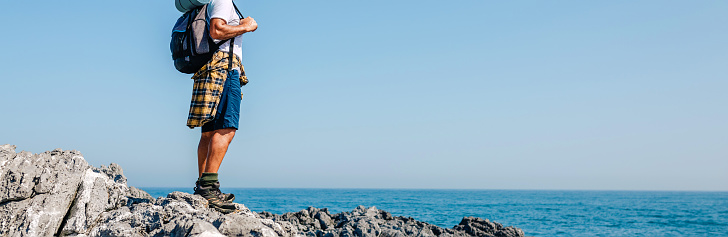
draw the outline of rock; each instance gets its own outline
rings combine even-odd
[[[127,202],[127,205],[131,205],[139,203],[150,203],[155,201],[155,199],[150,195],[144,191],[135,187],[131,186],[129,186],[129,194]]]
[[[499,223],[491,222],[487,219],[483,219],[474,217],[464,217],[458,225],[457,225],[452,229],[456,230],[463,231],[468,234],[474,236],[495,236],[499,237],[516,236],[525,236],[524,232],[521,229],[513,227],[504,227]]]
[[[128,186],[122,168],[116,164],[96,168],[89,165],[78,151],[64,151],[60,149],[38,154],[26,152],[15,153],[16,146],[1,145],[0,152],[0,236],[189,236],[206,237],[229,236],[306,236],[324,237],[345,236],[397,237],[412,236],[496,236],[501,237],[524,236],[523,230],[513,227],[508,227],[480,218],[466,217],[453,229],[446,229],[407,217],[394,217],[388,212],[372,207],[360,206],[350,212],[331,214],[328,210],[311,207],[301,211],[278,215],[266,212],[254,213],[242,204],[236,204],[238,213],[222,214],[207,207],[207,201],[200,196],[181,192],[173,192],[164,197],[155,199],[143,190]]]
[[[81,182],[78,188],[76,198],[73,203],[67,214],[65,225],[61,230],[60,234],[64,235],[79,234],[87,233],[89,228],[94,225],[99,218],[100,214],[107,211],[114,210],[126,205],[127,201],[127,197],[130,193],[129,188],[126,184],[126,178],[124,178],[121,168],[115,164],[111,164],[108,168],[106,167],[87,169],[81,178]]]
[[[197,221],[193,223],[193,226],[189,233],[189,236],[210,237],[223,237],[226,235],[221,234],[215,226],[208,222],[201,221]]]
[[[3,180],[0,184],[0,236],[50,236],[59,234],[71,207],[78,198],[78,193],[82,180],[90,167],[77,151],[63,151],[59,149],[39,154],[32,154],[28,152],[15,153],[15,146],[3,145],[0,170]]]
[[[334,222],[331,218],[329,213],[327,209],[324,209],[324,211],[317,212],[314,216],[315,219],[319,221],[319,223],[320,229],[325,230],[330,229],[334,227]]]
[[[460,224],[451,229],[443,228],[408,217],[395,217],[385,211],[372,207],[358,206],[354,211],[330,215],[326,209],[317,209],[312,207],[295,213],[287,213],[280,215],[263,212],[259,213],[259,216],[281,222],[289,222],[300,231],[299,234],[309,236],[365,236],[382,237],[387,236],[391,237],[410,236],[485,236],[512,237],[525,236],[522,230],[514,227],[504,227],[500,224],[479,218],[469,217],[463,218]]]

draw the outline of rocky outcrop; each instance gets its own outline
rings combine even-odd
[[[15,153],[15,146],[1,145],[0,153],[0,236],[227,236],[446,236],[525,236],[521,230],[478,218],[466,217],[453,229],[446,229],[410,218],[393,216],[389,213],[372,207],[366,208],[361,206],[350,212],[330,214],[327,209],[310,208],[294,213],[278,215],[265,212],[259,213],[252,212],[242,204],[236,204],[240,212],[225,215],[207,207],[207,201],[199,196],[181,192],[177,192],[155,199],[142,190],[128,186],[121,167],[115,164],[93,168],[86,162],[78,151],[64,151],[59,149],[38,154],[24,152]]]
[[[298,232],[288,223],[278,223],[268,219],[262,219],[241,204],[236,204],[240,212],[224,215],[207,207],[207,201],[199,196],[178,192],[171,193],[165,198],[154,199],[144,191],[128,186],[121,167],[115,164],[98,168],[90,166],[77,151],[63,151],[59,149],[39,154],[25,152],[15,153],[15,146],[3,145],[0,149],[0,175],[3,179],[0,191],[0,236],[197,236],[292,236]]]
[[[460,224],[451,229],[443,228],[408,217],[394,216],[388,212],[372,207],[368,208],[360,206],[350,212],[344,212],[336,214],[330,214],[327,209],[310,208],[294,213],[289,213],[278,215],[265,212],[260,213],[261,217],[271,219],[278,222],[288,222],[298,229],[301,235],[322,237],[345,236],[385,237],[406,236],[496,236],[501,237],[524,236],[523,230],[513,227],[504,227],[500,224],[485,219],[470,217],[463,218]]]

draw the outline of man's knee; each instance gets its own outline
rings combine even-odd
[[[233,128],[225,128],[223,129],[213,130],[214,133],[211,139],[212,139],[211,143],[224,143],[229,144],[232,140],[234,136],[237,129]]]

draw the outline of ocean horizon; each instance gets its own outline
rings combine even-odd
[[[255,212],[267,211],[276,214],[299,211],[311,206],[318,208],[328,208],[330,213],[348,212],[361,205],[367,207],[374,206],[398,216],[410,217],[446,228],[451,228],[459,223],[463,217],[474,216],[523,229],[527,236],[728,236],[728,191],[643,191],[621,190],[499,190],[477,189],[439,189],[307,188],[222,188],[222,192],[235,193],[237,202],[243,204]],[[193,192],[192,187],[139,187],[154,197],[162,197],[173,191]]]

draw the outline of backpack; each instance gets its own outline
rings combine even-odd
[[[175,67],[179,71],[183,73],[190,74],[195,73],[207,63],[218,49],[220,45],[229,40],[227,40],[217,43],[210,37],[209,30],[209,22],[207,18],[207,4],[191,10],[183,14],[177,21],[173,28],[170,46]],[[230,49],[229,51],[232,58],[232,49],[234,42],[234,38],[230,38]],[[237,14],[242,18],[242,15],[233,2]]]

